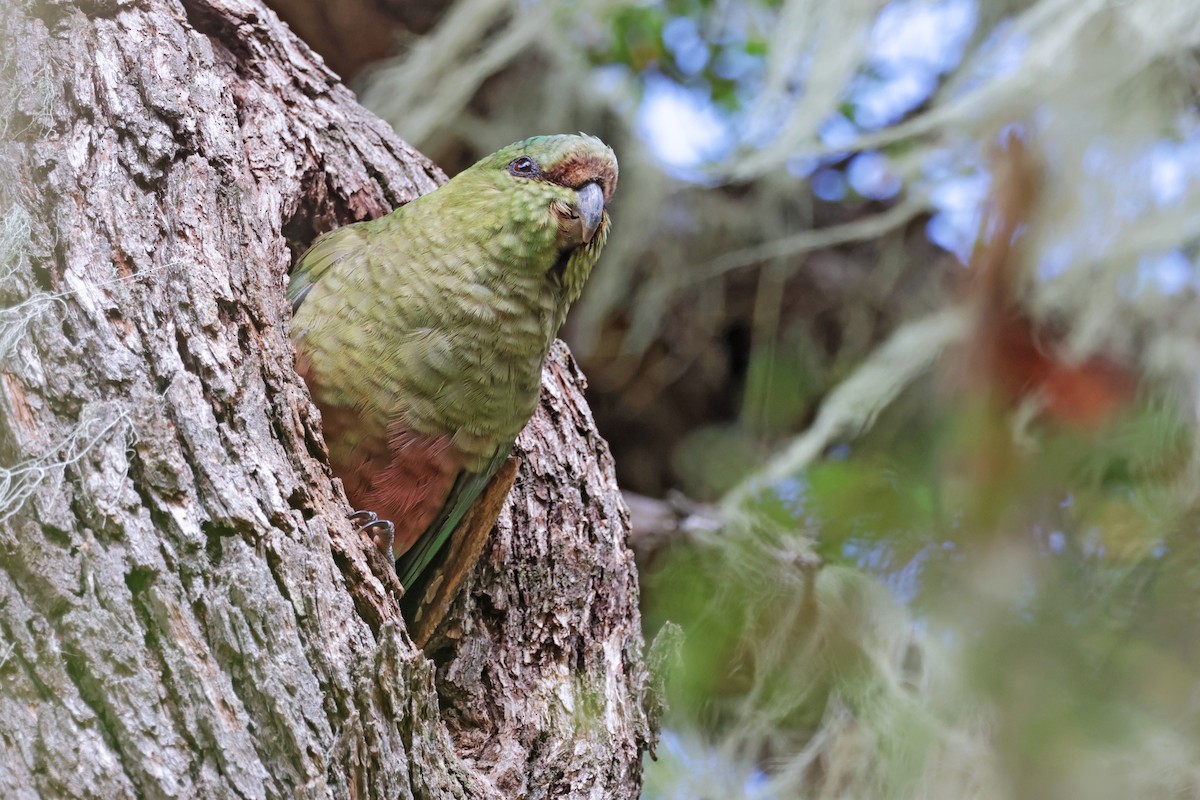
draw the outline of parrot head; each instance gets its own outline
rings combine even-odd
[[[479,193],[476,198],[491,197],[490,201],[507,207],[509,212],[499,217],[522,231],[521,236],[529,236],[531,231],[557,254],[554,264],[559,273],[565,268],[571,255],[581,250],[594,257],[598,255],[607,237],[609,222],[607,208],[617,185],[618,167],[613,150],[596,137],[580,134],[536,136],[514,143],[486,157],[456,177],[451,184],[463,179],[475,185],[485,183],[492,191]],[[496,230],[497,235],[504,235],[505,231]]]

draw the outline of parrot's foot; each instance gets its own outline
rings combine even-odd
[[[367,510],[357,510],[350,514],[348,519],[356,525],[356,530],[364,532],[368,534],[377,548],[386,555],[391,556],[394,541],[395,527],[391,521],[379,519],[375,512]]]

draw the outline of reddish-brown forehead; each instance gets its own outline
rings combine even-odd
[[[595,181],[600,183],[604,193],[606,205],[610,202],[617,183],[617,172],[610,160],[591,154],[580,154],[567,157],[551,169],[544,172],[542,177],[546,180],[575,190],[589,182]]]

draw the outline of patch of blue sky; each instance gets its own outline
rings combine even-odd
[[[998,23],[988,35],[978,49],[979,57],[973,70],[959,86],[956,95],[964,94],[979,88],[981,84],[1012,75],[1018,70],[1025,57],[1029,42],[1028,37],[1024,34],[1014,32],[1014,22],[1010,19],[1005,19]]]
[[[726,80],[741,81],[749,79],[757,75],[761,70],[763,63],[762,57],[744,51],[736,48],[725,48],[717,56],[713,64],[713,73]]]
[[[1063,275],[1071,265],[1074,251],[1073,247],[1063,241],[1047,246],[1040,255],[1037,266],[1037,276],[1044,281],[1048,281]]]
[[[753,96],[753,89],[738,90],[744,106],[757,106],[753,113],[741,114],[737,115],[737,137],[741,145],[753,148],[769,146],[779,136],[787,121],[789,109],[785,104],[757,105]]]
[[[845,442],[837,442],[827,448],[824,454],[824,459],[828,461],[846,461],[852,454],[852,449],[849,443]]]
[[[1164,139],[1154,144],[1136,167],[1139,172],[1145,174],[1152,204],[1159,208],[1183,202],[1196,192],[1196,183],[1200,178],[1200,131],[1192,130],[1179,139]]]
[[[704,743],[697,736],[667,728],[661,732],[658,761],[646,761],[648,777],[647,787],[643,794],[644,800],[692,800],[698,797],[737,797],[743,800],[780,800],[778,793],[772,790],[769,776],[760,769],[746,767],[727,758],[716,749]],[[671,777],[668,781],[655,781],[649,774],[653,772],[663,772]]]
[[[636,119],[637,130],[653,156],[670,175],[690,180],[702,180],[701,166],[724,157],[731,151],[734,142],[729,119],[715,107],[707,93],[702,90],[687,88],[658,73],[648,73],[643,76],[643,95]]]
[[[847,181],[842,172],[834,169],[820,169],[810,177],[810,185],[814,195],[825,202],[836,202],[844,199],[847,191]]]
[[[1103,259],[1126,225],[1154,215],[1162,210],[1195,198],[1200,180],[1200,136],[1193,134],[1182,139],[1161,138],[1143,145],[1101,138],[1089,144],[1082,155],[1082,165],[1090,180],[1115,190],[1083,192],[1080,198],[1083,214],[1080,224],[1063,239],[1046,247],[1039,261],[1038,276],[1045,280],[1055,279],[1073,267],[1086,265]],[[1160,251],[1143,254],[1129,270],[1118,276],[1116,287],[1119,296],[1132,298],[1147,291],[1169,296],[1200,288],[1200,273],[1183,248],[1168,248]]]
[[[861,569],[881,573],[889,571],[893,565],[894,555],[893,549],[889,543],[868,540],[854,539],[847,539],[842,544],[841,549],[842,557]]]
[[[1091,144],[1084,153],[1083,166],[1090,175],[1102,180],[1124,177],[1112,205],[1112,212],[1123,219],[1134,219],[1149,211],[1178,204],[1196,192],[1195,182],[1200,178],[1200,136],[1193,136],[1182,140],[1163,138],[1132,152],[1130,144],[1102,139]]]
[[[831,202],[842,200],[846,196],[847,183],[844,175],[839,170],[826,166],[843,160],[847,154],[843,152],[836,152],[819,158],[807,157],[792,159],[789,163],[789,169],[795,174],[803,176],[812,175],[810,184],[817,198]],[[822,144],[835,148],[851,145],[860,136],[860,129],[844,115],[838,113],[829,116],[819,125],[817,133]]]
[[[883,7],[871,31],[868,69],[850,86],[848,98],[855,111],[855,121],[837,111],[819,125],[820,143],[835,150],[852,147],[863,131],[892,124],[926,101],[937,88],[939,77],[958,66],[977,21],[976,0],[898,0]],[[756,128],[715,106],[707,89],[686,87],[652,70],[642,75],[643,92],[637,112],[637,130],[658,162],[675,177],[704,183],[707,166],[731,155],[737,146],[765,145],[778,131],[780,120],[764,122],[760,108]],[[959,163],[924,169],[922,180],[932,188],[932,214],[927,227],[929,239],[965,263],[974,245],[989,179],[980,165],[963,163],[961,152],[949,155]],[[1181,141],[1163,140],[1152,147],[1138,165],[1130,185],[1107,211],[1130,220],[1155,207],[1167,206],[1183,201],[1200,175],[1200,136],[1194,135]],[[844,150],[818,158],[795,158],[786,165],[791,174],[810,178],[815,196],[828,201],[844,200],[849,189],[868,199],[888,199],[904,188],[888,167],[885,154],[861,153],[847,164],[844,175],[829,167],[847,158]],[[662,36],[682,72],[698,75],[708,64],[712,52],[695,19],[677,16],[667,22]],[[1018,68],[1026,45],[1007,23],[1000,23],[981,46],[980,75],[990,80]],[[1170,294],[1184,287],[1181,252],[1149,259],[1139,266],[1140,277],[1131,288],[1146,284]],[[720,76],[750,84],[763,59],[732,47],[721,47],[711,69]],[[1038,267],[1044,280],[1059,276],[1084,254],[1065,245],[1051,248]],[[1115,154],[1110,143],[1097,141],[1086,153],[1086,168],[1099,176],[1112,174]],[[1099,207],[1086,215],[1094,219],[1106,215]],[[1088,234],[1082,238],[1093,243],[1100,241]],[[623,78],[612,74],[610,83]]]
[[[844,115],[838,113],[829,116],[818,126],[818,135],[822,143],[828,146],[836,148],[851,145],[858,139],[860,132],[858,127]]]
[[[599,96],[604,98],[617,111],[623,113],[632,112],[633,108],[630,102],[634,94],[629,91],[633,70],[624,64],[611,63],[598,66],[591,71],[590,75],[591,89]]]
[[[840,549],[842,559],[860,569],[874,573],[888,589],[898,603],[909,606],[921,591],[924,569],[933,552],[942,548],[942,543],[932,543],[921,549],[906,561],[899,563],[894,547],[887,542],[851,538],[842,542]]]
[[[873,62],[889,70],[900,71],[917,68],[938,73],[945,73],[955,68],[961,61],[965,47],[975,27],[977,8],[974,0],[943,0],[939,2],[924,0],[908,0],[887,4],[880,13],[871,32],[870,41]]]
[[[930,201],[935,211],[927,225],[927,235],[931,241],[946,250],[955,254],[961,262],[966,263],[973,247],[979,228],[983,204],[990,182],[990,175],[982,171],[949,177],[937,183],[931,191]]]
[[[1195,289],[1197,285],[1197,276],[1195,265],[1181,250],[1175,249],[1164,252],[1142,256],[1137,265],[1137,289],[1142,291],[1150,289],[1168,296],[1176,295],[1189,288]]]
[[[872,29],[868,73],[860,76],[848,90],[850,100],[861,116],[861,127],[838,114],[822,125],[822,141],[828,145],[855,141],[862,129],[890,124],[927,99],[937,86],[937,77],[958,64],[975,23],[976,0],[898,0],[885,6]],[[643,74],[643,94],[638,114],[638,131],[657,160],[675,176],[699,180],[702,167],[732,153],[736,143],[762,144],[778,126],[738,127],[738,122],[715,107],[708,91],[684,87],[654,71]],[[669,19],[663,29],[663,41],[685,76],[700,75],[713,55],[696,19],[682,16]],[[714,75],[751,86],[763,63],[762,57],[731,46],[721,48],[712,65]]]
[[[849,100],[853,108],[855,122],[865,130],[879,129],[897,122],[931,96],[939,83],[936,73],[915,69],[891,73],[886,77],[863,75],[856,79],[849,93]]]
[[[848,93],[848,100],[854,108],[855,121],[864,129],[871,130],[893,124],[927,100],[937,88],[940,76],[955,68],[960,62],[976,21],[976,0],[943,0],[939,2],[924,0],[900,0],[884,6],[871,30],[867,70],[854,81]]]
[[[806,512],[809,486],[807,479],[801,476],[789,476],[773,482],[772,488],[777,498],[794,514],[801,515]]]
[[[846,168],[846,177],[851,187],[862,197],[874,200],[884,200],[893,197],[899,193],[902,187],[902,180],[892,171],[889,160],[877,151],[865,151],[855,156]]]
[[[1067,541],[1065,533],[1058,530],[1050,532],[1047,536],[1046,541],[1047,545],[1052,553],[1057,554],[1063,553],[1066,549]]]
[[[769,483],[756,482],[751,488],[751,493],[759,502],[773,504],[778,503],[798,524],[811,529],[818,527],[820,521],[810,512],[809,493],[810,484],[805,476],[801,475],[781,478]]]
[[[1189,148],[1173,142],[1163,141],[1152,147],[1147,157],[1147,172],[1154,202],[1160,207],[1177,203],[1183,200],[1187,192],[1190,177],[1189,172],[1194,172],[1200,153],[1188,153]]]
[[[663,41],[674,57],[675,63],[681,72],[690,76],[699,74],[707,66],[709,58],[709,46],[700,33],[698,22],[693,17],[679,16],[671,19],[664,25],[662,35]]]
[[[924,566],[929,557],[929,549],[922,549],[898,570],[891,571],[884,579],[885,585],[890,591],[897,602],[904,605],[910,605],[916,598],[922,587],[922,578]]]
[[[786,163],[787,170],[792,174],[798,177],[806,178],[813,174],[821,165],[821,160],[811,156],[796,156],[789,159]]]

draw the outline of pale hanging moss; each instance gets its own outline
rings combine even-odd
[[[63,299],[66,295],[38,293],[15,305],[0,309],[0,363],[4,362],[12,356],[31,325],[35,322],[47,311],[56,306],[63,308]]]
[[[32,217],[22,206],[14,204],[0,215],[0,286],[10,279],[19,266],[32,230]]]
[[[403,134],[415,143],[424,142],[462,112],[484,80],[506,66],[544,32],[551,21],[554,5],[547,3],[517,5],[506,0],[463,0],[454,5],[434,31],[414,44],[406,54],[376,67],[368,78],[361,93],[362,102],[386,119],[402,120]]]
[[[46,293],[37,293],[10,306],[0,308],[0,366],[11,357],[31,324],[50,308],[62,304],[62,295]],[[26,257],[26,250],[31,233],[32,220],[29,214],[22,206],[13,204],[0,217],[0,289],[6,288]]]
[[[128,411],[110,403],[94,403],[86,407],[77,423],[61,440],[50,445],[40,454],[10,466],[0,464],[0,527],[18,513],[43,482],[61,476],[66,469],[80,462],[96,446],[118,432],[129,430],[127,424]]]
[[[0,4],[0,145],[7,139],[14,139],[27,134],[36,127],[49,125],[52,119],[52,110],[61,95],[62,87],[55,79],[54,64],[44,61],[30,73],[18,73],[14,42],[21,42],[25,47],[26,38],[10,28],[14,19],[19,19],[25,9],[35,9],[45,3],[28,1]],[[26,120],[25,125],[14,129],[13,124],[23,114]],[[41,13],[51,13],[47,7],[42,9]]]

